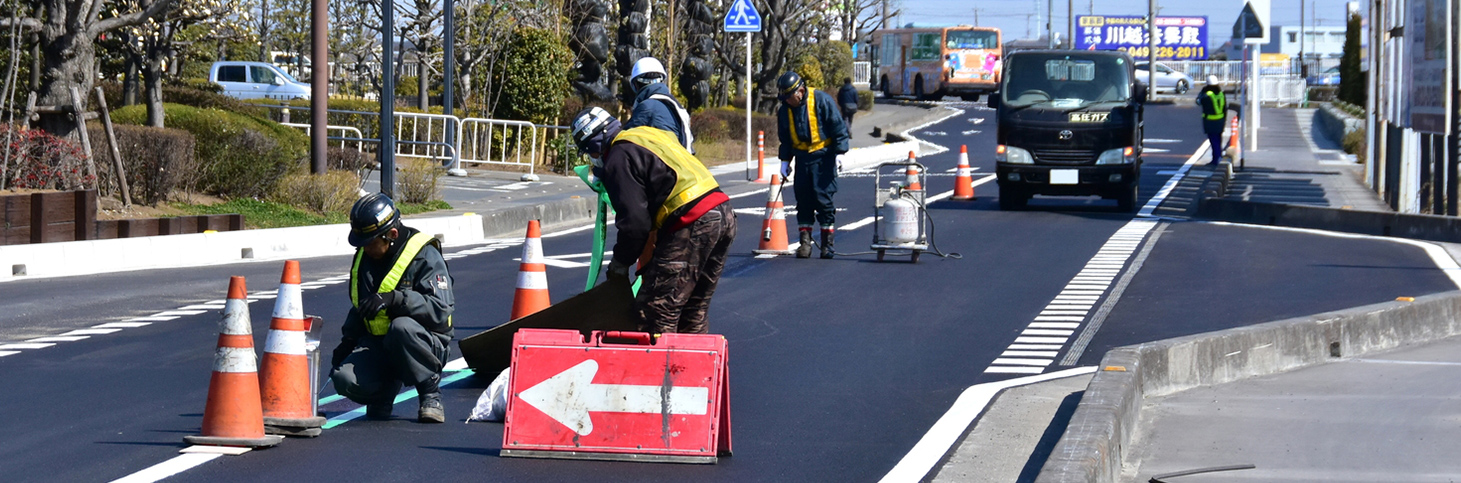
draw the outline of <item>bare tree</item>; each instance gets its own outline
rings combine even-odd
[[[825,16],[821,11],[822,3],[812,0],[755,0],[757,9],[762,15],[762,31],[753,37],[759,44],[758,54],[760,70],[754,71],[750,81],[756,86],[754,103],[757,110],[763,112],[774,112],[776,105],[775,81],[780,74],[791,67],[795,59],[807,51],[809,43],[819,33],[828,31]],[[723,65],[743,65],[745,50],[742,43],[744,39],[740,34],[733,35],[722,33],[717,36],[717,57]],[[735,69],[734,75],[738,78],[745,76],[741,70]],[[725,2],[724,6],[728,8],[731,2]],[[723,10],[717,15],[724,16]]]
[[[418,106],[423,110],[427,108],[429,97],[429,79],[431,74],[440,71],[435,67],[441,59],[437,51],[442,43],[442,37],[436,32],[444,14],[438,0],[411,0],[411,8],[403,9],[402,17],[405,22],[400,29],[401,39],[409,41],[415,48],[418,67]]]

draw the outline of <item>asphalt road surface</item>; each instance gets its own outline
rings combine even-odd
[[[448,424],[416,424],[414,399],[397,404],[393,421],[348,420],[315,439],[291,439],[272,449],[208,461],[167,481],[442,481],[468,478],[516,481],[876,481],[892,468],[970,385],[1094,363],[1110,347],[1455,289],[1420,248],[1396,243],[1176,220],[1133,221],[1135,214],[1116,212],[1114,202],[1088,198],[1037,198],[1028,211],[999,212],[995,182],[979,184],[975,202],[937,201],[930,205],[936,249],[962,258],[924,254],[916,265],[904,257],[842,256],[833,260],[753,257],[766,195],[734,174],[722,178],[740,216],[736,244],[711,307],[711,331],[728,339],[735,454],[713,466],[501,458],[502,424],[463,422],[491,378],[467,375],[443,388]],[[199,432],[220,316],[211,301],[223,299],[230,275],[247,275],[252,294],[276,289],[281,263],[255,263],[0,283],[0,343],[16,343],[177,309],[145,324],[0,356],[1,407],[9,416],[0,421],[0,465],[7,481],[110,481],[176,458],[183,436]],[[521,241],[505,241],[447,250],[456,286],[456,332],[459,339],[508,320]],[[974,104],[950,103],[964,112],[913,133],[950,151],[919,159],[930,166],[929,196],[951,191],[958,147],[967,144],[978,181],[993,171],[993,112]],[[1148,152],[1142,174],[1141,203],[1146,203],[1203,143],[1194,108],[1151,106],[1147,118]],[[326,353],[338,341],[338,324],[347,308],[346,256],[303,260],[305,282],[304,312],[327,317]],[[872,225],[853,226],[872,215],[873,178],[853,171],[840,181],[837,248],[842,252],[867,251]],[[587,230],[544,238],[545,255],[584,263],[591,244]],[[553,301],[581,292],[587,269],[562,263],[547,270]],[[262,346],[273,303],[267,297],[250,304],[256,346]],[[359,407],[345,400],[321,406],[332,419]]]

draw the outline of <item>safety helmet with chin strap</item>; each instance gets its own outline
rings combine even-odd
[[[803,78],[794,71],[788,71],[780,76],[777,81],[778,95],[781,100],[787,99],[798,89],[804,86]]]
[[[632,86],[636,93],[642,90],[648,85],[662,82],[667,78],[667,74],[661,62],[652,57],[644,57],[635,62],[633,65],[630,77]]]
[[[593,158],[596,165],[600,164],[602,156],[607,147],[612,141],[611,137],[619,131],[619,121],[604,109],[595,106],[585,109],[575,116],[574,120],[571,124],[571,136],[581,153],[588,155]]]
[[[349,213],[351,230],[346,240],[353,246],[358,248],[366,245],[372,240],[384,234],[399,224],[401,217],[392,200],[387,196],[381,193],[374,193],[365,196],[356,201]]]

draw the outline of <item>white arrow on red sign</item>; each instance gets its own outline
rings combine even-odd
[[[521,392],[518,398],[581,435],[589,435],[594,430],[589,412],[646,413],[659,413],[705,415],[709,404],[709,387],[670,387],[667,395],[663,386],[648,385],[593,384],[592,380],[599,368],[596,360],[588,359]]]

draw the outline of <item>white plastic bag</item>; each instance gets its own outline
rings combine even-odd
[[[507,396],[510,386],[510,369],[502,371],[479,397],[468,421],[501,422],[505,419]]]

